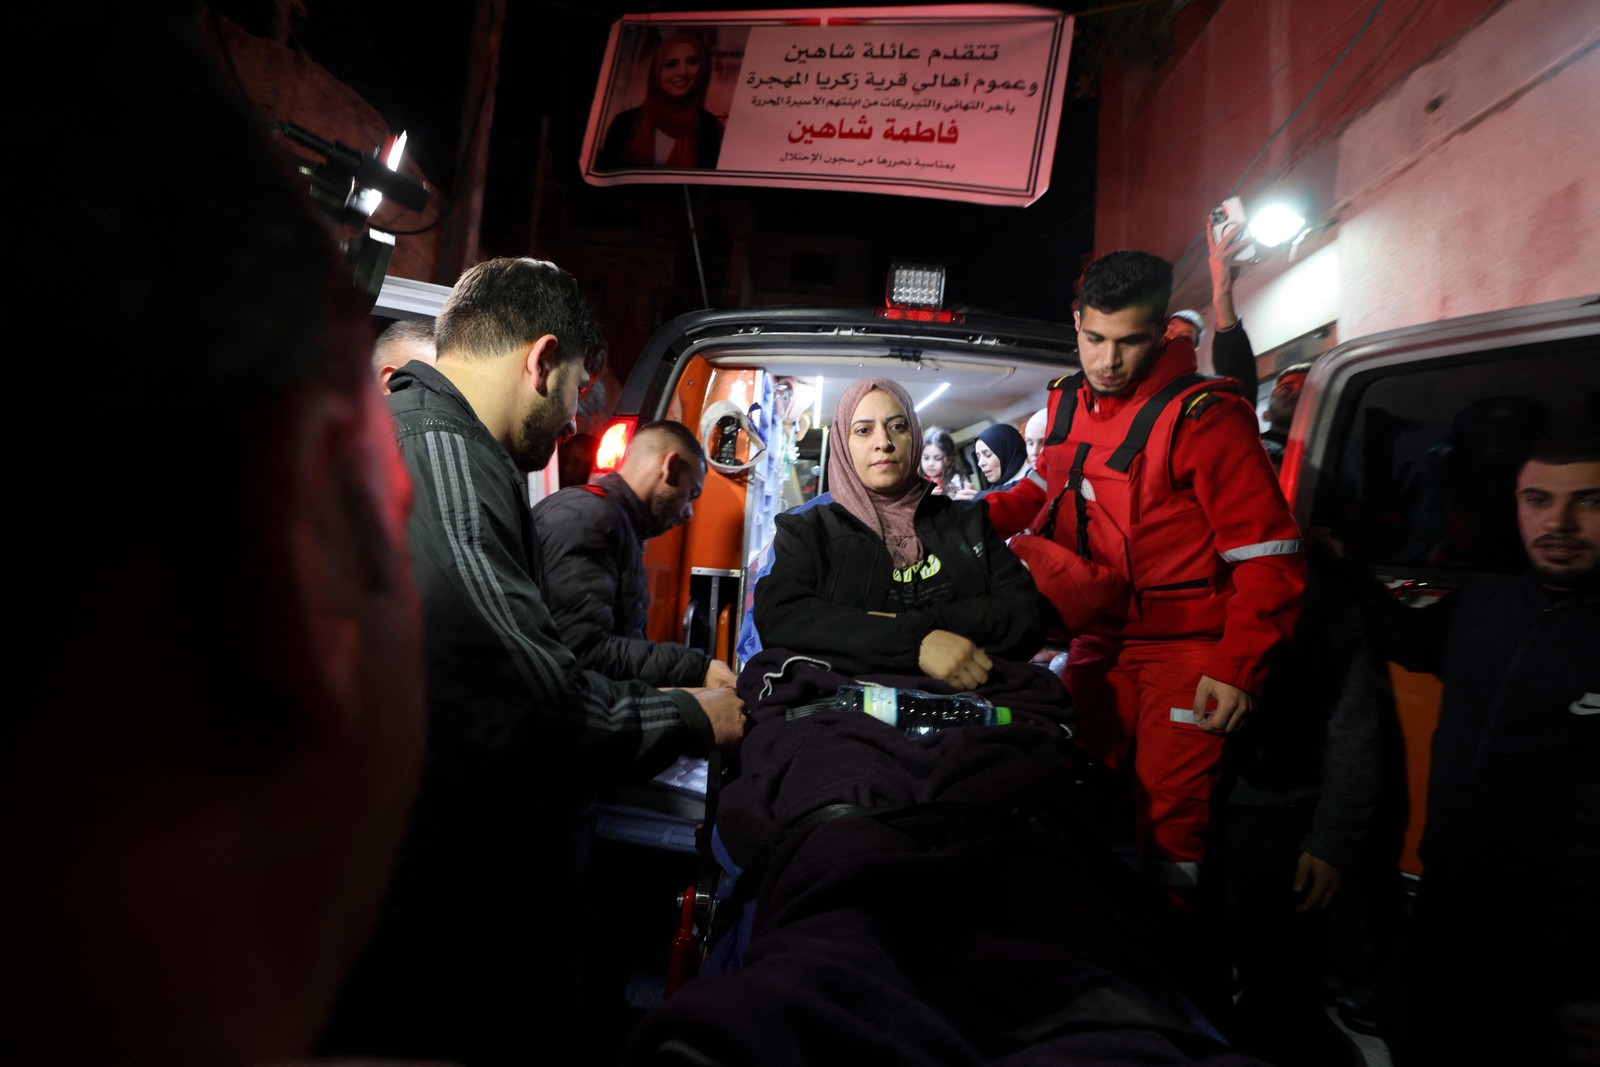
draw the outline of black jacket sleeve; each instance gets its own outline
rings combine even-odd
[[[1040,596],[1026,567],[1002,540],[987,517],[987,510],[980,506],[960,509],[963,545],[982,546],[973,565],[983,567],[986,592],[958,599],[931,609],[936,629],[945,629],[965,636],[993,655],[1015,660],[1027,660],[1042,647],[1045,636],[1045,624]]]
[[[1347,873],[1354,868],[1373,818],[1380,788],[1380,752],[1379,719],[1371,675],[1373,666],[1365,643],[1358,641],[1357,654],[1348,657],[1337,702],[1327,724],[1321,767],[1321,790],[1313,814],[1312,825],[1302,848]]]
[[[639,547],[619,509],[600,496],[584,489],[565,490],[543,500],[533,508],[534,525],[543,555],[545,602],[565,643],[574,652],[580,666],[615,679],[638,679],[659,687],[703,685],[710,660],[705,654],[678,643],[657,643],[639,634],[623,633],[631,621],[617,618],[619,583],[632,577],[632,571],[641,566]]]
[[[1241,320],[1226,330],[1214,331],[1212,346],[1212,366],[1216,374],[1234,378],[1242,384],[1244,397],[1254,410],[1259,384],[1253,349]]]

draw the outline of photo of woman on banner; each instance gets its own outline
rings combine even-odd
[[[649,66],[642,105],[618,113],[609,123],[595,170],[613,170],[646,167],[677,169],[715,169],[724,132],[721,121],[704,106],[712,75],[712,50],[700,35],[681,30],[667,34],[647,53]]]

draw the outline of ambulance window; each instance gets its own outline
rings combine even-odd
[[[1549,431],[1600,416],[1600,351],[1590,339],[1501,350],[1480,356],[1442,358],[1409,366],[1379,370],[1353,380],[1340,406],[1342,437],[1334,446],[1315,521],[1332,527],[1358,559],[1402,572],[1516,573],[1525,565],[1515,522],[1513,491],[1516,473],[1528,447]]]

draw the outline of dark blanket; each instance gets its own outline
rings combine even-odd
[[[704,975],[685,985],[642,1021],[629,1048],[629,1063],[781,1067],[810,1064],[1207,1065],[1211,1067],[1260,1067],[1257,1061],[1230,1052],[1170,977],[1166,961],[1185,951],[1184,932],[1160,891],[1117,860],[1087,814],[1085,768],[1060,725],[1066,702],[1054,674],[1024,665],[1001,665],[985,695],[1012,708],[1018,720],[1004,727],[963,727],[916,739],[858,712],[817,711],[789,720],[788,708],[831,695],[846,679],[819,665],[788,664],[781,650],[755,658],[740,679],[754,723],[743,745],[741,776],[722,791],[718,827],[750,863],[738,885],[759,904],[739,971]],[[929,679],[871,679],[934,690]]]
[[[841,685],[863,680],[936,693],[956,692],[950,686],[923,676],[867,675],[856,678],[830,670],[824,663],[780,649],[766,649],[751,660],[739,675],[739,691],[750,714],[749,730],[738,752],[739,776],[720,791],[716,818],[722,845],[741,868],[784,831],[821,809],[838,803],[886,810],[942,800],[988,803],[1011,807],[1057,797],[1073,787],[1076,772],[1066,723],[1071,719],[1069,698],[1057,675],[1036,664],[996,661],[989,682],[976,692],[992,703],[1012,709],[1012,724],[992,727],[963,727],[914,738],[863,713],[823,709],[789,720],[789,710],[833,697]]]
[[[805,1065],[1077,1065],[1261,1067],[1258,1060],[1230,1052],[1195,1018],[1175,988],[1136,947],[1146,932],[1131,925],[1057,842],[1023,828],[935,846],[875,818],[841,818],[816,825],[786,842],[764,884],[752,939],[740,971],[701,976],[685,985],[641,1022],[628,1051],[630,1065],[713,1064],[729,1067],[801,1067]]]

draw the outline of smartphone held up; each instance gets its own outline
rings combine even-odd
[[[1241,197],[1233,196],[1211,210],[1212,241],[1215,247],[1223,247],[1230,241],[1242,236],[1248,223]],[[1257,250],[1254,242],[1240,246],[1231,258],[1236,262],[1247,262],[1256,258]]]

